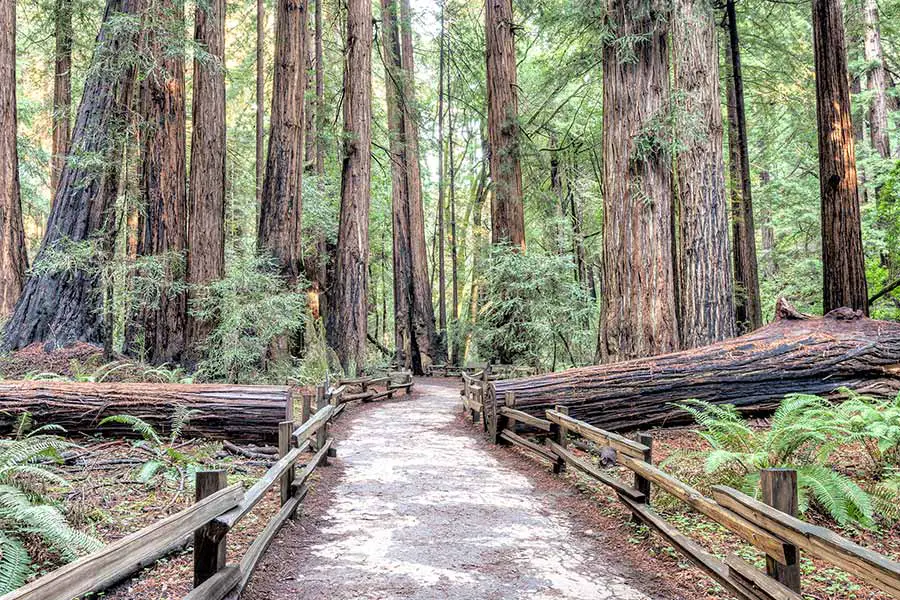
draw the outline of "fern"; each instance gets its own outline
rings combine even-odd
[[[162,443],[159,435],[151,424],[138,417],[130,415],[113,415],[102,419],[98,425],[102,426],[108,423],[116,423],[131,426],[134,431],[142,436],[147,441],[160,446]]]
[[[31,559],[23,543],[17,538],[7,534],[4,530],[0,528],[0,594],[5,594],[15,590],[24,585],[32,570]]]

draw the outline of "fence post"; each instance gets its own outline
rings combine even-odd
[[[791,469],[763,469],[760,474],[761,478],[760,482],[763,502],[784,513],[796,517],[798,508],[798,498],[797,475],[796,471]],[[800,592],[800,573],[798,549],[793,545],[785,544],[784,548],[787,564],[782,564],[766,555],[766,569],[768,575],[796,592]]]
[[[209,525],[205,525],[195,532],[194,537],[193,566],[194,570],[193,584],[196,588],[226,566],[226,546],[227,536],[223,536],[218,541],[211,535],[212,531]],[[226,487],[227,483],[227,477],[224,470],[216,470],[214,471],[200,471],[195,474],[195,501],[199,501]]]
[[[567,438],[568,428],[564,425],[560,424],[556,428],[557,443],[564,448],[567,447]],[[553,466],[553,473],[562,473],[565,469],[566,464],[564,459],[558,456]],[[566,416],[570,415],[568,407],[561,405],[556,405],[554,408],[555,411]]]
[[[646,433],[638,433],[636,437],[636,441],[641,444],[648,447],[648,450],[644,452],[643,460],[645,463],[652,464],[652,453],[653,439],[651,435]],[[650,505],[651,482],[636,473],[634,479],[634,488],[645,494],[645,504]]]
[[[305,392],[302,396],[301,417],[301,423],[305,423],[309,420],[311,416],[311,412],[312,396]]]
[[[503,442],[500,436],[504,429],[509,429],[510,419],[497,408],[496,415],[495,428],[493,442],[495,444],[502,444]],[[512,408],[511,407],[515,406],[515,396],[513,391],[507,391],[504,395],[504,401],[503,406]]]
[[[328,423],[326,422],[321,425],[316,434],[316,449],[318,450],[324,447],[327,440],[327,435]],[[329,404],[325,397],[325,390],[324,386],[317,386],[316,393],[316,411],[322,410],[324,408]],[[322,459],[321,463],[323,466],[328,465],[328,456],[333,455],[329,452]]]
[[[294,426],[294,421],[286,421],[279,423],[278,436],[278,441],[279,457],[285,457],[292,449],[292,437]],[[282,506],[286,504],[290,498],[292,492],[291,487],[294,477],[294,469],[292,465],[280,479],[280,498]]]
[[[293,421],[295,412],[294,411],[294,397],[292,392],[289,392],[288,400],[286,404],[285,416],[285,420]]]

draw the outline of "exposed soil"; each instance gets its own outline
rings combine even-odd
[[[356,411],[337,442],[338,455],[298,521],[283,529],[242,598],[253,600],[319,598],[414,598],[418,599],[561,598],[599,598],[635,600],[649,598],[705,598],[675,586],[654,568],[653,560],[629,547],[629,526],[609,527],[604,519],[591,512],[591,503],[571,486],[540,471],[536,465],[507,450],[490,447],[459,415],[460,400],[456,382],[419,380],[411,399],[370,405]]]

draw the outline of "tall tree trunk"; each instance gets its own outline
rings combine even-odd
[[[209,54],[202,60],[195,58],[193,77],[194,87],[192,111],[192,134],[189,195],[190,216],[188,230],[189,247],[187,261],[187,281],[193,286],[201,286],[222,278],[225,273],[224,245],[226,142],[224,53],[226,0],[209,0],[197,5],[195,15],[195,42]],[[203,341],[214,326],[214,321],[197,319],[188,314],[188,345],[192,347]],[[202,290],[192,289],[191,294],[199,294]]]
[[[515,248],[525,249],[525,233],[519,143],[521,134],[518,119],[518,94],[515,49],[514,22],[511,0],[486,0],[486,67],[488,114],[488,135],[490,151],[490,174],[493,187],[491,210],[493,243],[508,243]]]
[[[456,166],[454,160],[454,128],[451,86],[452,74],[452,52],[448,43],[446,49],[449,70],[447,77],[447,104],[448,126],[449,176],[449,199],[451,242],[451,273],[452,277],[451,314],[453,324],[451,357],[454,364],[460,364],[460,355],[462,351],[459,320],[460,316],[459,296],[458,246],[457,233],[455,187],[455,178]]]
[[[759,289],[758,270],[750,176],[750,170],[739,40],[734,0],[726,0],[726,10],[728,37],[727,55],[730,65],[728,81],[729,144],[731,176],[731,190],[735,301],[735,317],[740,334],[750,331],[762,326],[762,314]]]
[[[35,263],[49,262],[75,244],[97,242],[90,264],[67,269],[50,268],[32,276],[27,282],[13,314],[7,323],[3,339],[4,350],[15,350],[37,341],[53,342],[62,345],[76,341],[103,342],[103,310],[98,306],[103,291],[102,278],[98,271],[108,258],[113,230],[114,206],[123,148],[123,132],[134,81],[133,65],[119,63],[119,58],[133,56],[136,51],[136,29],[119,27],[119,14],[135,16],[140,6],[136,0],[108,0],[92,63],[96,67],[89,70],[73,131],[72,148],[74,152],[97,159],[64,165],[46,231]],[[112,68],[96,68],[99,64]]]
[[[446,337],[446,287],[445,264],[445,228],[444,224],[445,202],[445,184],[444,127],[445,110],[444,106],[445,62],[445,7],[442,2],[440,20],[439,59],[438,110],[438,178],[437,235],[438,245],[437,253],[438,273],[439,319],[438,329]]]
[[[844,307],[856,309],[868,315],[867,289],[862,241],[854,140],[850,111],[850,102],[841,0],[812,0],[812,14],[816,83],[822,231],[823,285],[823,307],[825,312]]]
[[[673,251],[672,179],[669,134],[658,125],[666,122],[669,98],[667,30],[659,1],[631,0],[608,0],[608,25],[616,38],[634,37],[633,45],[627,51],[633,58],[627,59],[616,44],[606,44],[603,51],[603,179],[604,213],[603,236],[603,305],[601,311],[601,358],[605,361],[618,361],[674,351],[679,347]]]
[[[349,373],[358,373],[364,369],[366,361],[368,232],[371,174],[371,63],[373,33],[371,3],[367,0],[347,0],[346,52],[344,71],[344,141],[341,188],[341,204],[336,275],[336,290],[334,339],[332,344],[345,371]]]
[[[256,14],[257,18],[256,29],[256,117],[255,140],[255,184],[257,205],[261,204],[265,161],[264,155],[265,117],[265,50],[264,46],[266,22],[265,0],[256,0]]]
[[[57,0],[55,20],[55,69],[53,95],[53,118],[51,161],[51,194],[55,194],[64,162],[68,153],[71,129],[70,121],[71,103],[71,77],[73,33],[72,28],[72,0]]]
[[[865,36],[864,48],[867,65],[867,85],[872,97],[869,112],[870,134],[872,145],[882,158],[889,158],[890,150],[886,96],[886,84],[880,33],[878,5],[876,0],[862,0],[862,7]]]
[[[679,307],[682,348],[694,348],[732,337],[735,332],[732,275],[730,271],[727,208],[722,150],[723,128],[720,101],[716,26],[712,5],[705,0],[677,0],[672,21],[674,53],[674,85],[680,104],[677,110],[679,141],[676,169],[679,210],[678,245]]]
[[[316,159],[315,172],[319,178],[318,182],[320,190],[324,190],[325,158],[325,150],[321,132],[324,125],[324,74],[323,51],[323,0],[316,0],[314,21],[315,25],[315,38],[314,42],[315,66],[316,119],[317,123],[316,128],[317,134],[315,139],[316,151]]]
[[[317,132],[317,124],[318,113],[316,109],[317,97],[307,93],[305,88],[304,95],[305,111],[304,115],[305,123],[304,139],[305,147],[304,172],[315,172]],[[304,43],[305,73],[308,81],[310,72],[316,72],[315,38],[315,23],[308,13],[309,2],[307,2]],[[311,0],[318,5],[322,0]]]
[[[0,319],[7,317],[13,310],[23,289],[27,259],[25,248],[18,169],[17,136],[16,79],[15,75],[16,55],[16,3],[12,0],[5,0],[0,7]]]
[[[306,0],[279,0],[276,19],[273,91],[268,151],[260,212],[258,232],[258,247],[274,257],[280,273],[291,287],[296,283],[302,270],[301,243],[302,178],[304,155],[304,104],[307,75],[306,66],[306,49],[307,21]]]
[[[141,111],[144,118],[145,135],[142,153],[141,194],[145,210],[138,245],[138,256],[159,258],[164,264],[164,278],[160,285],[158,299],[140,307],[127,345],[130,353],[144,355],[150,363],[158,364],[179,360],[185,348],[186,294],[175,289],[176,282],[184,277],[184,261],[187,248],[186,145],[183,45],[181,34],[184,18],[184,6],[181,0],[151,0],[148,9],[149,29],[145,30],[144,52],[152,61],[152,69],[143,79],[141,91]]]

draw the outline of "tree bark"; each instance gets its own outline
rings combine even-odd
[[[187,281],[193,288],[190,293],[194,295],[203,293],[199,287],[224,277],[225,271],[224,246],[226,141],[224,51],[225,39],[225,0],[210,0],[197,5],[195,15],[195,42],[209,55],[201,59],[195,59],[193,76],[194,86],[192,113],[193,130],[192,135],[189,195],[190,217],[188,229],[189,246],[187,261]],[[195,347],[205,339],[215,324],[213,320],[201,320],[188,314],[188,347]]]
[[[864,49],[867,66],[867,86],[872,95],[869,111],[870,136],[872,144],[875,149],[882,158],[890,158],[890,142],[888,124],[888,115],[886,97],[886,84],[879,21],[879,12],[877,0],[862,0],[862,12],[865,35]]]
[[[181,37],[172,33],[183,28],[184,8],[182,0],[151,0],[147,9],[151,25],[146,31],[143,50],[152,61],[152,70],[143,78],[141,90],[141,112],[144,118],[144,132],[141,175],[141,192],[144,210],[138,243],[138,256],[155,257],[164,263],[164,276],[157,299],[140,306],[126,345],[132,355],[141,356],[154,365],[180,360],[186,344],[186,294],[174,288],[185,273],[184,263],[187,246],[186,145],[184,68]]]
[[[735,317],[739,333],[751,331],[763,325],[758,276],[758,265],[756,248],[748,147],[739,38],[734,0],[726,0],[726,18],[728,33],[728,44],[726,52],[730,65],[730,75],[727,79],[728,91],[729,142],[733,246],[733,260],[735,299]]]
[[[295,285],[302,271],[301,240],[302,182],[304,156],[304,112],[306,81],[306,50],[307,21],[306,0],[279,0],[276,20],[273,92],[268,152],[258,227],[258,247],[274,257],[279,271],[290,287]]]
[[[310,72],[315,73],[317,68],[315,49],[315,23],[309,12],[309,6],[310,0],[307,0],[304,42],[305,71],[307,83],[304,90],[304,102],[305,106],[304,115],[305,130],[304,135],[305,152],[304,165],[304,171],[308,173],[315,173],[316,163],[316,147],[318,136],[318,112],[316,108],[317,96],[306,93]],[[311,0],[316,6],[323,0]],[[317,7],[312,14],[313,18]]]
[[[491,207],[492,243],[508,243],[513,247],[525,251],[525,235],[521,172],[519,158],[521,133],[518,118],[518,99],[513,12],[511,0],[487,0],[485,12],[486,26],[486,75],[488,111],[488,134],[490,153],[490,173],[493,189]]]
[[[604,361],[617,361],[673,351],[679,347],[673,250],[673,211],[670,139],[666,126],[669,97],[667,28],[660,3],[641,0],[608,0],[608,25],[616,38],[635,38],[627,49],[614,44],[606,44],[603,51],[603,181],[604,213],[603,236],[603,305],[601,311],[601,356]]]
[[[453,364],[460,364],[460,355],[462,351],[462,339],[460,335],[459,278],[458,251],[455,185],[456,166],[454,160],[454,128],[451,83],[453,66],[451,49],[448,42],[445,28],[445,40],[448,65],[450,69],[447,75],[448,152],[450,157],[449,166],[449,198],[451,245],[451,275],[452,279],[451,312],[453,331],[449,337],[452,343],[450,354]],[[449,335],[445,333],[445,341]]]
[[[439,315],[438,328],[441,333],[446,336],[447,319],[446,310],[445,238],[445,226],[444,222],[445,208],[445,183],[444,128],[445,110],[444,106],[445,60],[445,7],[442,3],[440,18],[438,102],[438,135],[437,139],[438,149],[438,187],[437,230],[436,235],[438,243],[437,257],[438,269],[438,293]]]
[[[867,289],[862,241],[854,140],[850,112],[850,102],[841,0],[812,0],[812,13],[816,82],[822,233],[823,283],[823,307],[826,312],[846,306],[868,314]]]
[[[679,138],[676,172],[679,209],[678,230],[679,320],[682,348],[693,348],[735,336],[735,330],[732,275],[730,270],[727,210],[722,150],[723,130],[719,88],[718,55],[715,18],[712,5],[705,0],[677,0],[672,21],[674,53],[674,84],[679,104],[677,113]]]
[[[24,239],[18,167],[17,140],[17,118],[15,61],[16,51],[16,2],[8,0],[0,8],[0,318],[5,318],[13,311],[24,287],[27,258]]]
[[[256,27],[256,111],[255,146],[255,180],[257,205],[261,204],[265,161],[264,149],[265,127],[264,123],[265,119],[265,51],[264,46],[266,22],[265,0],[257,0],[256,7],[257,22]]]
[[[75,244],[94,243],[94,252],[89,264],[67,269],[49,267],[28,280],[13,314],[7,323],[3,339],[4,350],[16,350],[37,341],[45,341],[63,345],[76,341],[103,343],[103,311],[99,306],[102,293],[102,279],[98,272],[108,256],[113,228],[113,210],[118,184],[123,145],[123,134],[134,81],[134,67],[116,60],[136,53],[137,35],[133,29],[116,27],[109,21],[120,14],[135,16],[139,8],[138,0],[108,0],[92,61],[94,66],[103,65],[111,67],[89,69],[73,132],[72,151],[95,159],[64,166],[44,237],[35,264],[49,261]]]
[[[346,52],[344,72],[344,139],[341,190],[341,200],[335,290],[335,321],[332,344],[345,371],[349,374],[362,372],[366,363],[368,228],[371,178],[371,60],[373,35],[371,3],[367,0],[348,0],[347,9]]]
[[[324,96],[323,27],[322,21],[323,17],[323,0],[316,0],[314,22],[315,20],[315,38],[314,42],[315,56],[315,77],[316,109],[317,135],[315,140],[316,150],[316,162],[315,171],[319,179],[320,190],[324,190],[325,158],[325,149],[321,132],[324,125],[324,111],[325,105]]]
[[[160,435],[168,435],[176,407],[198,410],[199,414],[191,418],[183,434],[187,438],[202,437],[240,442],[269,443],[276,440],[278,423],[285,419],[287,402],[291,400],[291,390],[285,386],[243,386],[200,384],[92,383],[37,381],[10,381],[0,384],[0,434],[9,435],[21,413],[28,412],[38,425],[53,424],[65,427],[67,434],[94,434],[99,431],[106,435],[120,437],[133,437],[137,435],[129,425],[111,424],[98,428],[98,423],[105,417],[116,415],[136,416],[150,423]]]
[[[569,405],[572,416],[608,430],[618,431],[690,423],[690,416],[673,406],[675,402],[698,399],[718,404],[732,404],[749,413],[764,413],[773,411],[787,393],[833,394],[844,386],[861,393],[893,397],[900,388],[900,323],[869,320],[856,311],[841,308],[820,319],[802,315],[781,299],[777,305],[775,322],[746,335],[700,348],[620,363],[581,368],[532,377],[494,382],[495,397],[502,400],[506,392],[515,392],[516,408],[538,416],[556,404]]]
[[[71,77],[73,34],[72,27],[72,0],[57,0],[55,20],[55,55],[53,97],[52,138],[50,184],[51,195],[55,194],[58,187],[59,179],[68,152],[71,132],[70,118],[71,106]]]

